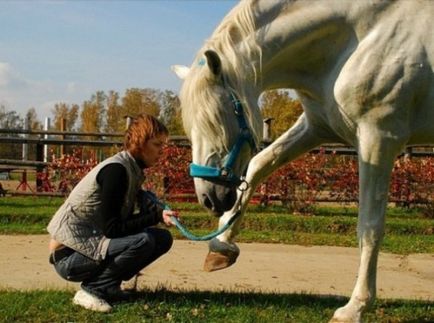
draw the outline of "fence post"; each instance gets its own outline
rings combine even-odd
[[[268,146],[272,141],[271,136],[271,123],[274,118],[266,118],[264,119],[263,120],[263,143],[264,147]]]
[[[18,191],[21,188],[24,192],[28,188],[31,190],[30,186],[28,185],[27,178],[27,169],[23,169],[21,180],[17,188]],[[27,162],[28,158],[28,143],[24,142],[22,146],[22,160]],[[24,130],[29,132],[30,128],[30,121],[28,117],[26,117],[24,121]],[[30,134],[26,133],[22,136],[25,138],[29,138],[29,135]]]
[[[38,192],[42,192],[43,190],[43,182],[42,180],[44,168],[44,167],[40,165],[36,166],[36,191]],[[43,161],[44,157],[44,145],[37,143],[36,146],[36,161]]]
[[[66,119],[62,117],[60,121],[60,131],[63,132],[65,131],[66,125]],[[65,151],[64,150],[64,144],[60,145],[60,154],[61,158],[63,156]],[[61,137],[62,140],[65,140],[65,135],[62,134]]]
[[[28,143],[23,143],[22,148],[22,159],[23,161],[27,161],[28,159]],[[29,131],[30,127],[30,121],[28,117],[24,119],[24,129],[25,131]],[[29,134],[27,133],[26,132],[23,136],[25,139],[29,138]]]
[[[48,145],[44,145],[43,157],[43,161],[46,162],[48,162]],[[48,117],[45,118],[44,126],[44,130],[47,131],[50,129],[50,118]],[[45,134],[44,137],[44,139],[49,139],[49,135],[47,134]]]
[[[132,122],[133,117],[132,119],[132,117],[127,115],[126,117],[125,115],[126,123],[126,128],[124,129],[128,129]]]
[[[413,151],[412,147],[407,147],[405,148],[404,159],[406,160],[410,160],[412,156],[412,149]]]
[[[266,118],[264,119],[263,120],[263,135],[261,147],[262,149],[266,147],[272,142],[271,135],[271,123],[273,119],[274,118]],[[267,206],[269,202],[268,187],[267,182],[263,182],[260,186],[260,205]]]

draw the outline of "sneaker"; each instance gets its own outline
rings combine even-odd
[[[73,299],[73,303],[77,305],[79,305],[87,309],[99,312],[104,312],[106,313],[111,311],[112,310],[112,306],[107,302],[103,299],[98,297],[83,290],[78,290],[80,291],[77,291]]]

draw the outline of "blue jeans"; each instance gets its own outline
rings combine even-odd
[[[106,257],[102,262],[98,262],[75,251],[70,255],[54,263],[54,267],[59,275],[68,281],[81,282],[82,289],[103,298],[111,292],[118,290],[122,282],[130,279],[141,270],[167,252],[172,247],[173,239],[169,231],[163,229],[151,227],[140,233],[128,236],[118,238],[114,238],[110,241]]]

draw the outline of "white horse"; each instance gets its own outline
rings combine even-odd
[[[222,269],[234,263],[240,251],[233,241],[239,230],[240,221],[255,188],[279,167],[317,146],[325,143],[340,142],[354,146],[358,153],[360,180],[358,235],[361,257],[356,285],[348,303],[334,312],[333,322],[360,322],[363,313],[374,300],[376,293],[376,269],[379,250],[383,235],[389,181],[394,161],[406,145],[434,143],[434,2],[419,0],[376,1],[328,0],[285,1],[281,0],[254,0],[240,2],[224,19],[197,55],[191,67],[174,66],[174,70],[184,81],[180,94],[184,126],[192,144],[192,174],[195,178],[195,188],[200,202],[220,218],[220,227],[237,212],[241,214],[229,230],[212,240],[205,266],[207,270]],[[304,106],[304,112],[294,126],[264,150],[254,155],[262,135],[262,118],[257,102],[262,91],[277,88],[293,88]],[[242,190],[235,190],[241,182]],[[245,178],[240,180],[246,168]]]

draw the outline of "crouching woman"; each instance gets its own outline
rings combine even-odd
[[[141,188],[144,180],[143,169],[156,165],[168,138],[168,129],[154,117],[144,114],[134,119],[125,134],[123,151],[103,161],[88,173],[77,185],[49,223],[48,228],[51,238],[49,245],[50,253],[49,261],[61,277],[71,282],[81,282],[81,289],[77,291],[73,299],[74,303],[88,309],[101,312],[111,312],[113,302],[126,299],[130,296],[127,291],[121,290],[121,283],[130,279],[148,265],[167,252],[171,248],[173,240],[169,231],[154,226],[161,222],[168,226],[172,225],[171,216],[179,217],[176,211],[164,210],[151,199],[143,199]],[[138,202],[141,202],[140,212],[136,212]]]

